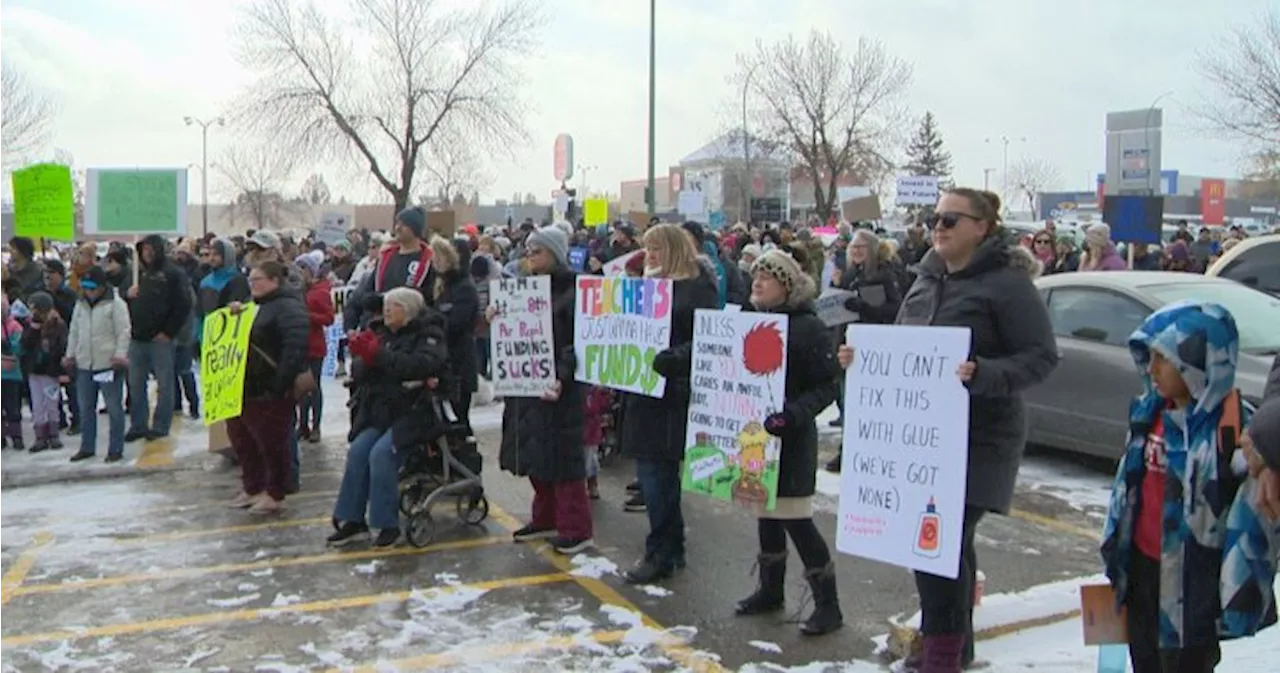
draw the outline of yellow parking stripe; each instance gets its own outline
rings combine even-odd
[[[265,530],[302,527],[324,524],[331,524],[331,517],[317,517],[315,518],[280,520],[260,523],[239,525],[223,527],[140,535],[133,537],[117,538],[115,542],[122,545],[150,543],[216,536],[226,534],[251,532]]]
[[[500,661],[521,655],[556,649],[571,649],[582,644],[584,638],[603,645],[614,644],[622,641],[629,632],[624,630],[614,630],[587,634],[583,636],[560,636],[540,640],[486,645],[395,660],[381,661],[372,664],[355,667],[344,667],[328,669],[325,673],[381,673],[388,670],[399,671],[419,671],[428,669]]]
[[[7,604],[21,586],[23,582],[34,566],[38,552],[53,541],[54,536],[48,532],[42,530],[34,536],[32,545],[22,552],[0,581],[0,605]]]

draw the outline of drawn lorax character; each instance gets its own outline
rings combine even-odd
[[[763,505],[768,502],[769,494],[762,482],[762,476],[766,467],[766,448],[771,438],[760,422],[753,420],[746,424],[738,436],[739,450],[737,462],[742,474],[732,489],[733,500],[738,503]]]

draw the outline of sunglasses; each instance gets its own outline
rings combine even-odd
[[[927,223],[930,228],[941,228],[945,230],[951,229],[957,226],[962,219],[967,218],[978,222],[981,219],[965,213],[957,212],[943,212],[941,213],[934,213]]]
[[[1036,244],[1043,244],[1047,245],[1052,243],[1053,242],[1049,239],[1038,239],[1034,240],[1035,245]]]

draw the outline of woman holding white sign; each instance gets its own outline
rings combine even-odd
[[[662,224],[648,228],[644,235],[644,276],[672,279],[671,335],[668,349],[655,355],[652,368],[667,379],[663,398],[628,393],[625,397],[620,443],[623,454],[635,458],[640,489],[650,524],[650,532],[646,538],[644,558],[624,576],[629,583],[646,584],[669,577],[685,564],[684,518],[681,508],[681,465],[686,449],[686,428],[690,390],[690,352],[694,331],[694,314],[697,309],[716,309],[719,305],[719,290],[714,269],[700,257],[692,236],[678,225]]]
[[[958,580],[919,572],[915,573],[922,614],[923,654],[907,661],[905,670],[933,673],[956,673],[973,660],[972,603],[977,565],[974,541],[977,524],[987,512],[1008,513],[1027,435],[1027,421],[1020,392],[1046,379],[1058,363],[1057,349],[1050,320],[1023,257],[1010,252],[1018,244],[1001,228],[1000,198],[989,192],[959,187],[942,194],[930,223],[933,247],[913,270],[918,276],[904,298],[897,324],[968,327],[972,335],[970,359],[955,372],[970,392],[967,482]],[[839,347],[840,366],[847,367],[854,357],[850,346]]]

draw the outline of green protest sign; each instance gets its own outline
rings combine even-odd
[[[85,213],[85,229],[86,233],[129,234],[159,233],[168,234],[185,234],[187,209],[187,179],[185,169],[89,169],[87,177],[87,199]]]
[[[14,172],[12,178],[15,235],[38,239],[43,238],[64,241],[75,240],[74,223],[74,203],[70,167],[48,163],[34,165]]]

